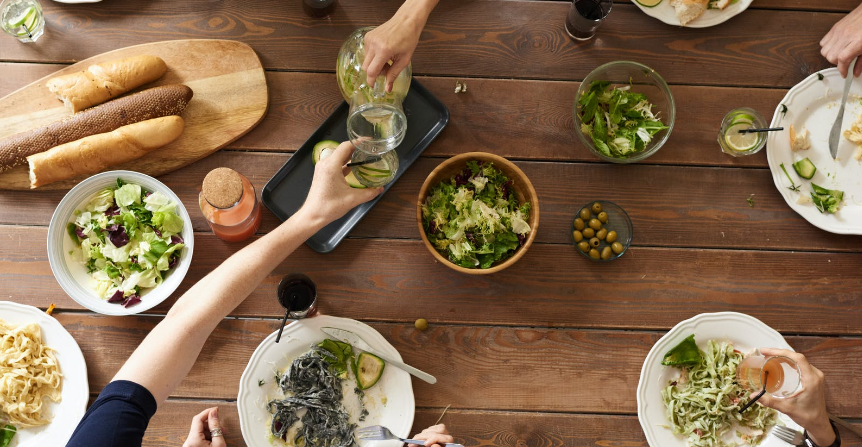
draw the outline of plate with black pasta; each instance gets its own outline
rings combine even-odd
[[[330,340],[320,328],[329,327],[347,330],[356,334],[382,355],[401,361],[401,355],[382,335],[370,326],[354,320],[329,316],[319,316],[293,322],[285,327],[280,342],[275,344],[277,330],[265,338],[252,355],[241,377],[237,402],[243,438],[249,447],[287,446],[306,447],[350,447],[359,445],[354,434],[357,428],[374,425],[384,425],[399,437],[407,437],[413,423],[415,404],[410,376],[400,369],[382,364],[372,382],[354,367],[362,352],[343,343]],[[401,446],[397,441],[362,442],[362,446],[387,447]]]

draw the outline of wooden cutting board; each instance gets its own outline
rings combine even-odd
[[[92,64],[144,54],[161,57],[169,67],[167,73],[155,82],[142,86],[139,90],[159,85],[181,83],[193,89],[193,98],[183,113],[185,128],[183,134],[171,144],[156,150],[137,160],[111,167],[110,170],[125,169],[156,176],[181,168],[209,155],[244,135],[260,122],[267,110],[268,96],[264,70],[258,57],[252,48],[238,41],[197,39],[159,42],[128,47],[101,54],[79,62],[18,90],[0,100],[0,139],[53,122],[72,114],[45,86],[46,81],[56,76],[84,70]],[[29,189],[29,173],[26,164],[0,174],[0,189]],[[69,189],[83,178],[46,185],[39,189]]]

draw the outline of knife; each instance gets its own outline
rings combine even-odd
[[[414,376],[430,384],[435,384],[438,380],[433,376],[418,369],[385,356],[374,350],[358,335],[350,331],[342,329],[330,327],[322,327],[321,330],[329,336],[351,345],[355,348],[377,356],[385,362],[405,371]]]
[[[851,62],[849,66],[844,88],[841,104],[839,108],[838,115],[832,127],[828,140],[830,152],[833,159],[837,159],[838,146],[846,103],[851,85],[854,78],[853,74],[856,62],[856,57]]]

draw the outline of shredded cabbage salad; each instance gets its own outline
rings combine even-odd
[[[530,215],[531,203],[519,204],[513,190],[513,182],[490,163],[469,160],[465,169],[451,178],[441,182],[430,191],[422,207],[423,224],[427,237],[437,250],[457,265],[468,268],[489,268],[496,262],[510,257],[525,241],[531,229],[527,221]]]
[[[176,212],[177,204],[161,193],[145,191],[140,185],[126,183],[117,178],[117,187],[107,188],[94,195],[84,207],[75,211],[76,220],[67,225],[67,233],[77,247],[69,253],[72,259],[85,265],[93,281],[95,291],[100,298],[128,307],[141,302],[141,290],[155,287],[162,282],[166,274],[176,266],[185,243],[180,235],[185,222]]]
[[[692,447],[728,447],[747,444],[756,446],[765,438],[766,430],[779,422],[775,410],[756,404],[741,415],[738,410],[748,402],[750,393],[738,384],[736,378],[737,367],[744,355],[733,349],[732,343],[709,340],[706,352],[702,352],[702,359],[699,364],[689,369],[682,369],[679,379],[672,381],[661,393],[673,432],[687,437],[688,445]],[[726,441],[725,435],[737,427],[736,436],[742,442]]]

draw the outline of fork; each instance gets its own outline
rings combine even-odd
[[[425,440],[406,439],[396,436],[387,428],[383,426],[377,425],[376,426],[372,426],[361,428],[357,430],[357,437],[362,440],[399,440],[402,442],[410,444],[424,445]],[[454,443],[445,443],[443,447],[464,447],[463,445]]]
[[[793,429],[787,427],[781,426],[775,426],[773,429],[773,433],[781,440],[789,444],[797,446],[804,446],[804,438],[803,433]]]

